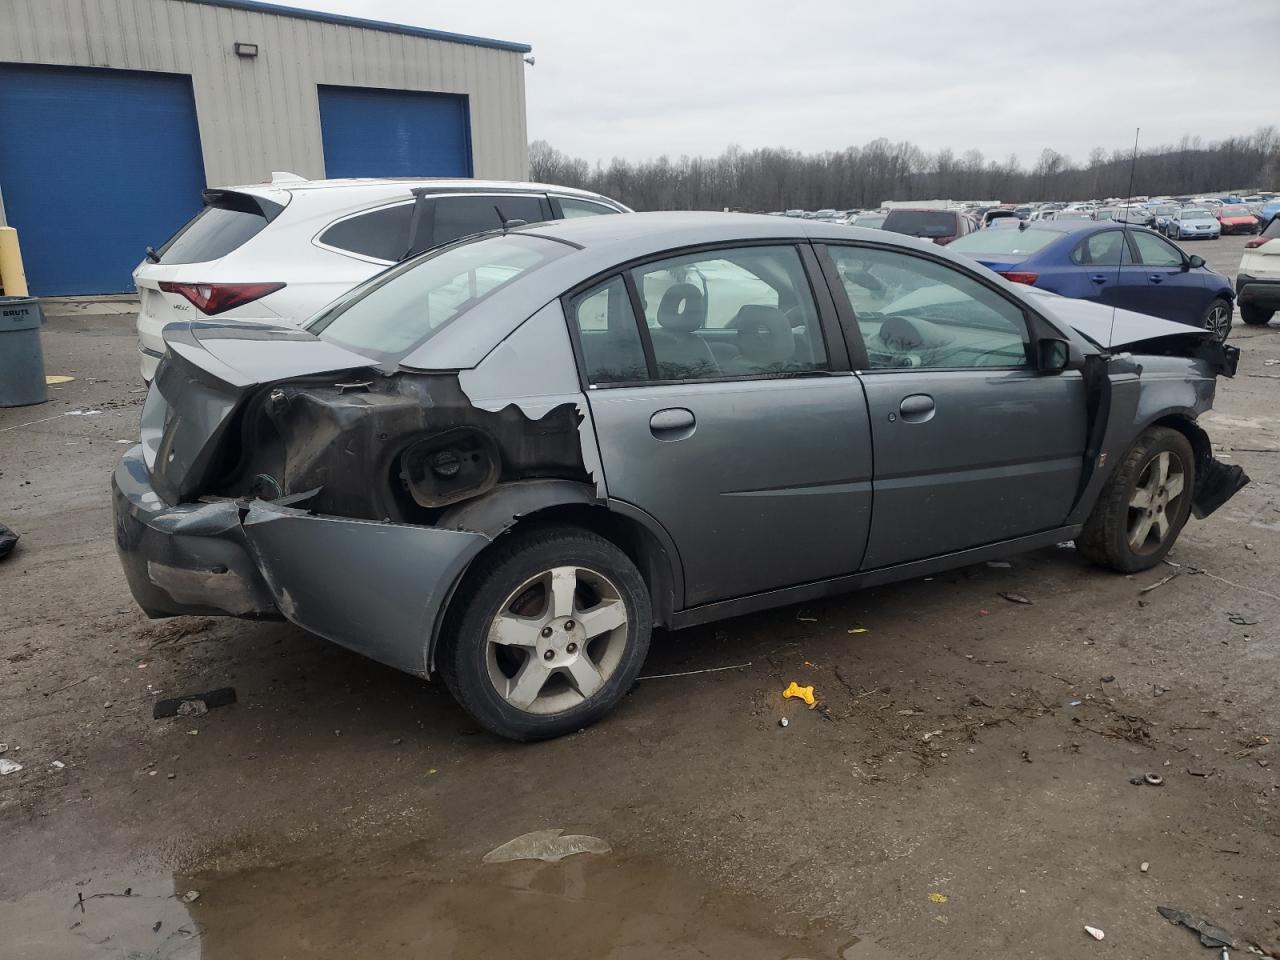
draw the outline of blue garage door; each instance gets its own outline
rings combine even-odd
[[[158,73],[0,64],[0,188],[9,225],[17,228],[31,293],[39,296],[131,292],[131,272],[143,258],[146,245],[159,246],[200,208],[204,174],[190,78]]]
[[[320,86],[318,91],[326,175],[332,178],[406,176],[468,177],[472,176],[468,105],[466,96],[363,88]]]

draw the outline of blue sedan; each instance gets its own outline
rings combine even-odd
[[[1187,254],[1170,241],[1150,230],[1116,223],[1083,223],[1067,221],[1042,221],[1012,230],[982,230],[955,240],[948,248],[970,257],[1015,282],[1028,284],[1068,297],[1087,300],[1212,330],[1219,340],[1225,340],[1230,331],[1234,292],[1229,279],[1207,268],[1202,257]]]

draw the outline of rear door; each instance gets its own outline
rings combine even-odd
[[[777,243],[710,248],[655,260],[600,281],[564,302],[585,380],[610,498],[631,504],[655,518],[674,539],[684,570],[685,607],[852,573],[861,561],[870,522],[871,438],[862,386],[847,369],[824,284],[815,287],[811,247]]]
[[[947,262],[890,247],[833,244],[825,248],[824,261],[851,339],[850,350],[866,392],[875,459],[873,517],[863,569],[874,569],[1053,529],[1064,521],[1073,502],[1081,473],[1087,426],[1084,383],[1078,370],[1042,375],[1033,364],[1031,317],[1021,303],[979,276]]]
[[[1069,258],[1078,268],[1077,273],[1083,277],[1078,283],[1076,297],[1119,308],[1146,312],[1148,281],[1144,267],[1136,262],[1126,240],[1127,231],[1117,228],[1091,233],[1081,239],[1072,250]]]

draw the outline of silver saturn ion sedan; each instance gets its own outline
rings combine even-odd
[[[147,613],[279,617],[396,668],[426,677],[438,673],[464,709],[495,734],[526,741],[574,731],[606,714],[637,678],[655,625],[672,629],[907,578],[1072,539],[1089,560],[1125,572],[1158,564],[1192,513],[1204,518],[1249,481],[1238,468],[1217,462],[1197,417],[1211,407],[1218,375],[1233,375],[1239,354],[1199,329],[1017,286],[935,244],[887,232],[779,217],[657,212],[534,224],[460,240],[385,270],[298,328],[187,322],[165,328],[166,352],[142,411],[141,442],[126,453],[114,476],[116,540],[133,595]]]

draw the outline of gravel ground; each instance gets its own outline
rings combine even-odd
[[[1130,579],[1090,568],[1070,549],[1056,548],[799,608],[793,607],[656,638],[647,674],[734,669],[642,682],[605,723],[557,742],[519,747],[480,734],[440,688],[387,670],[285,624],[190,618],[148,622],[133,605],[113,553],[108,473],[133,437],[142,400],[127,317],[84,315],[50,320],[45,337],[48,373],[75,376],[42,407],[0,410],[0,518],[24,536],[0,572],[0,741],[23,770],[0,778],[0,955],[7,957],[451,956],[981,958],[1197,958],[1210,954],[1154,909],[1166,903],[1198,913],[1262,949],[1280,953],[1280,705],[1280,633],[1279,328],[1235,328],[1243,364],[1204,423],[1224,456],[1244,465],[1255,481],[1209,520],[1189,524],[1168,565]],[[605,838],[612,855],[481,867],[482,854],[516,835],[548,827]],[[240,699],[204,716],[151,720],[155,698],[231,685]],[[1235,270],[1243,237],[1192,246],[1225,273]],[[779,698],[791,679],[816,685],[820,710]],[[1163,786],[1129,783],[1152,772]]]

